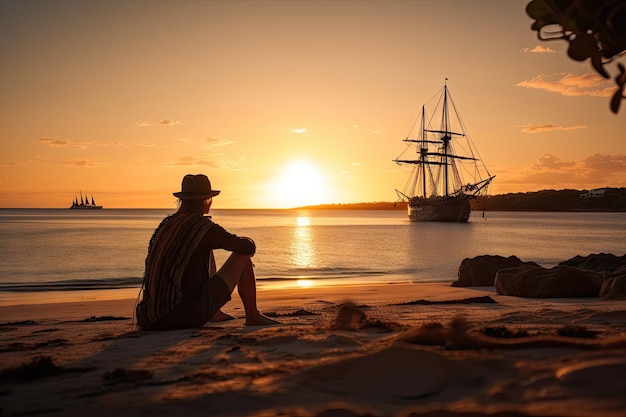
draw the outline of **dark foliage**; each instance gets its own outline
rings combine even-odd
[[[585,61],[589,59],[596,72],[606,79],[611,78],[604,66],[626,52],[626,0],[533,0],[527,4],[526,12],[534,21],[531,26],[532,30],[537,32],[538,38],[543,41],[564,40],[569,43],[568,56],[575,61]],[[621,102],[625,98],[624,93],[626,82],[626,70],[623,64],[618,63],[619,74],[614,78],[617,88],[610,102],[610,108],[613,113],[618,113]]]

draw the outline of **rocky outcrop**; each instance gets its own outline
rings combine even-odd
[[[457,287],[486,286],[490,286],[494,285],[495,276],[499,270],[508,268],[526,266],[540,266],[533,262],[524,262],[515,256],[505,257],[497,255],[483,255],[473,258],[467,258],[462,261],[458,271],[458,280],[454,282],[450,286]]]
[[[537,266],[525,266],[499,270],[496,274],[494,284],[497,294],[514,296],[539,298],[582,297],[598,297],[603,283],[603,279],[600,273],[569,266],[560,265],[550,269]]]
[[[561,262],[559,265],[575,267],[577,268],[599,272],[614,272],[622,267],[626,267],[626,254],[620,257],[613,254],[605,253],[601,253],[597,254],[591,254],[585,257],[581,256],[577,256],[566,261]]]
[[[605,300],[618,299],[626,299],[626,266],[624,266],[619,269],[613,273],[609,274],[605,274],[603,283],[600,290],[600,297]]]

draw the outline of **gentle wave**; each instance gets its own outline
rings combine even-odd
[[[386,275],[409,275],[416,274],[420,271],[414,268],[392,268],[384,270],[374,269],[354,269],[337,267],[335,268],[328,267],[324,268],[307,268],[291,269],[288,274],[279,274],[275,276],[282,279],[299,279],[303,278],[314,279],[329,279],[341,278],[368,277]],[[264,280],[269,278],[259,278]]]
[[[131,277],[133,278],[89,279],[41,282],[15,283],[0,283],[0,291],[13,292],[28,292],[51,291],[67,291],[90,290],[116,289],[125,288],[131,288],[140,287],[142,282],[142,278]]]
[[[14,282],[0,283],[0,291],[9,292],[22,292],[95,290],[129,288],[139,288],[142,284],[143,277],[128,277],[126,278],[91,279],[79,279],[41,282],[26,282],[20,283]],[[371,270],[365,269],[357,270],[345,268],[300,268],[291,270],[287,273],[269,276],[257,277],[258,282],[278,282],[295,281],[303,279],[314,280],[327,280],[353,278],[362,278],[366,279],[378,276],[401,275],[410,275],[416,273],[415,269],[377,270]]]
[[[348,277],[367,276],[389,274],[390,271],[363,269],[355,269],[336,267],[323,267],[319,268],[294,268],[290,269],[284,274],[278,273],[271,277],[256,277],[260,280],[285,279],[302,279],[300,278],[316,279],[335,278]]]

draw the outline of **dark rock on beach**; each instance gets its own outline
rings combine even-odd
[[[591,254],[585,257],[581,256],[577,256],[568,260],[561,262],[559,265],[575,267],[577,268],[599,272],[614,272],[623,267],[626,267],[626,254],[620,257],[613,254],[605,253],[601,253],[597,254]]]
[[[626,299],[626,265],[611,274],[605,274],[603,283],[600,290],[600,297],[605,300],[616,299]]]
[[[603,283],[603,279],[600,273],[573,267],[560,265],[550,269],[537,266],[526,266],[514,268],[502,269],[497,272],[494,284],[497,293],[504,295],[540,298],[579,297],[598,297]]]
[[[493,286],[496,274],[501,269],[524,266],[540,266],[533,262],[525,262],[514,256],[505,257],[497,255],[484,255],[473,258],[467,258],[462,261],[458,271],[458,279],[450,285],[454,287]]]

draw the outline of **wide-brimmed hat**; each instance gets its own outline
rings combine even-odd
[[[220,190],[214,190],[211,188],[211,184],[207,176],[202,174],[195,175],[189,174],[182,179],[182,191],[173,193],[174,196],[184,200],[187,199],[194,200],[210,198],[219,194]]]

